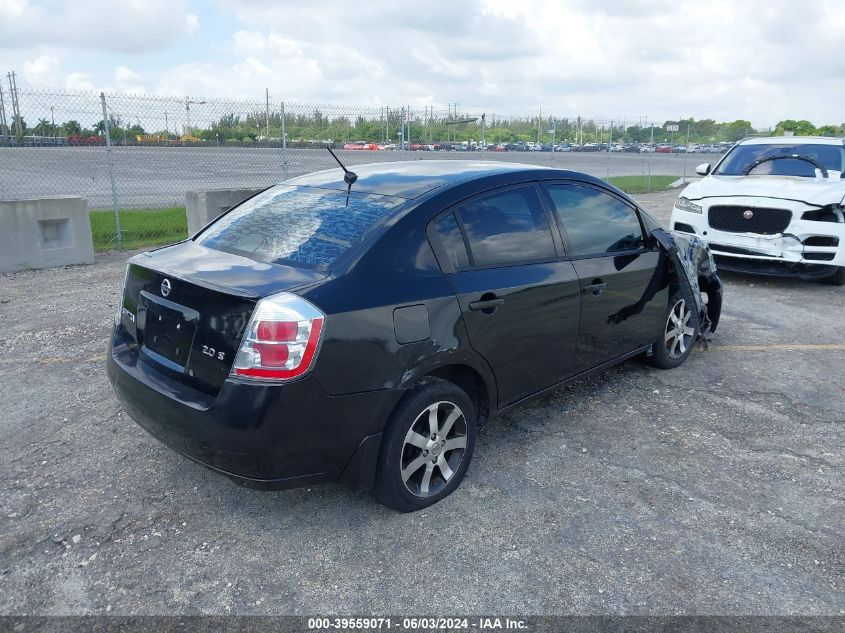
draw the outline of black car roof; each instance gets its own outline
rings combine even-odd
[[[353,192],[386,195],[410,199],[414,199],[440,187],[476,178],[519,172],[535,172],[540,171],[557,172],[563,176],[574,174],[536,165],[508,162],[456,160],[417,160],[353,165],[346,165],[359,176],[352,188]],[[339,167],[288,179],[285,184],[333,189],[346,191],[347,186],[343,179],[344,173]]]

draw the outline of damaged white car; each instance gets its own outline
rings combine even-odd
[[[708,162],[698,166],[696,171],[706,177],[686,187],[675,203],[670,219],[673,230],[698,235],[708,243],[720,269],[775,275],[791,275],[835,285],[845,285],[845,142],[838,138],[810,137],[748,138],[735,145],[713,168]]]

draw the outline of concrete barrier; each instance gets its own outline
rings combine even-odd
[[[0,201],[0,272],[5,272],[80,264],[94,264],[94,251],[87,200],[81,197],[65,196],[49,196],[51,197],[5,201]]]
[[[224,212],[246,199],[263,190],[263,188],[217,189],[190,191],[186,194],[186,207],[188,234],[193,235],[210,222]]]

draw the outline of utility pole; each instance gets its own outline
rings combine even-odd
[[[284,102],[281,102],[280,107],[280,132],[282,148],[283,168],[283,180],[287,180],[288,176],[288,166],[286,140],[285,115]]]
[[[652,159],[654,152],[654,128],[653,121],[650,121],[651,132],[650,133],[650,146],[648,166],[648,171],[647,190],[650,194],[651,177],[652,167]]]
[[[2,84],[0,82],[0,137],[8,135],[8,126],[6,120],[5,108],[3,94]]]
[[[266,103],[265,116],[265,138],[269,141],[269,89],[265,88]]]
[[[537,143],[539,146],[540,142],[540,128],[542,117],[542,109],[540,105],[537,126]]]
[[[16,126],[17,135],[22,137],[23,133],[18,98],[16,83],[16,75],[14,71],[10,71],[7,75],[9,82],[13,118],[15,122]]]
[[[192,128],[190,114],[190,105],[194,104],[198,105],[207,103],[204,101],[194,101],[187,97],[185,99],[186,114],[187,134],[192,136]]]
[[[111,186],[113,210],[115,221],[116,239],[118,244],[118,248],[122,250],[122,232],[118,207],[112,150],[112,145],[110,136],[109,117],[107,110],[106,98],[102,92],[100,93],[102,107],[104,130],[107,149],[107,157]]]
[[[611,120],[610,125],[610,129],[608,141],[607,152],[607,164],[606,166],[607,170],[606,175],[606,180],[610,181],[609,180],[610,159],[612,143],[613,133],[613,120]]]
[[[686,184],[687,155],[689,153],[690,141],[690,133],[691,119],[687,121],[687,134],[686,149],[684,153],[683,172],[683,184]]]
[[[165,120],[165,129],[168,136],[169,136],[169,129],[168,116],[168,112],[166,111],[164,112]]]

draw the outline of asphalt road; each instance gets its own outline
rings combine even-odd
[[[466,481],[454,495],[423,513],[400,515],[337,485],[275,493],[247,490],[184,459],[147,435],[120,411],[104,374],[104,353],[126,255],[98,256],[97,265],[0,275],[0,478],[0,614],[308,614],[451,614],[455,613],[592,614],[845,614],[845,340],[841,326],[845,289],[796,281],[727,275],[723,321],[708,350],[697,349],[682,368],[662,372],[632,361],[505,414],[483,427]],[[645,199],[664,218],[672,193]]]
[[[184,204],[186,190],[207,188],[268,186],[283,179],[283,159],[280,149],[244,148],[161,148],[116,146],[112,152],[119,206],[142,208]],[[24,198],[51,195],[78,195],[88,198],[90,209],[111,208],[112,202],[107,152],[104,147],[60,147],[56,148],[0,148],[0,198]],[[548,165],[585,172],[599,177],[647,174],[651,163],[651,173],[682,176],[684,169],[684,155],[671,154],[502,152],[498,153],[458,152],[341,151],[342,159],[350,165],[372,162],[403,160],[447,159],[501,160]],[[292,176],[336,166],[325,149],[289,149],[287,173]],[[691,176],[697,163],[716,160],[717,156],[691,155],[686,159],[687,174]]]

